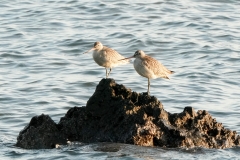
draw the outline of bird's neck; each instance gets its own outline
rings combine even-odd
[[[143,60],[148,57],[146,56],[141,56],[137,58],[139,58],[139,59]]]

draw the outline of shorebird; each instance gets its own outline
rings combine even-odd
[[[112,70],[112,68],[122,64],[125,64],[129,62],[128,58],[122,61],[119,61],[119,59],[123,59],[125,58],[116,51],[115,50],[102,45],[102,43],[100,42],[95,42],[92,49],[91,49],[84,53],[87,53],[91,51],[93,51],[93,55],[92,55],[95,62],[100,66],[105,67],[106,71],[106,77],[107,79],[109,75]],[[107,69],[107,68],[110,68],[109,73]]]
[[[137,50],[133,56],[123,59],[120,60],[124,60],[132,58],[136,58],[134,61],[134,67],[137,73],[142,76],[148,78],[148,88],[147,92],[149,96],[150,80],[151,79],[162,78],[169,79],[168,76],[170,74],[174,73],[174,71],[169,70],[158,61],[155,59],[147,55],[141,50]]]

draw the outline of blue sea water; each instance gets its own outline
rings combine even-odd
[[[240,132],[240,16],[240,0],[180,0],[116,1],[56,0],[14,0],[10,1],[2,0],[0,4],[0,154],[0,159],[239,159],[239,147],[221,150],[199,148],[189,149],[168,149],[156,147],[143,147],[131,145],[111,143],[103,143],[89,144],[75,143],[50,150],[27,150],[15,147],[16,139],[19,133],[29,122],[32,117],[43,113],[51,116],[56,123],[64,116],[68,109],[75,106],[85,106],[88,99],[94,92],[96,86],[101,79],[105,77],[105,69],[99,66],[93,61],[91,53],[81,54],[90,49],[95,41],[100,41],[105,45],[114,49],[126,57],[131,56],[139,49],[158,60],[176,74],[170,75],[170,80],[156,79],[151,81],[151,93],[161,101],[168,112],[176,113],[181,112],[187,106],[192,106],[196,110],[206,110],[227,128]],[[118,84],[122,84],[137,92],[147,92],[147,79],[138,75],[131,64],[113,68],[110,78],[114,78]]]

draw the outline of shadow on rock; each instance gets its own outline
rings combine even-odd
[[[186,107],[182,113],[176,114],[169,113],[163,109],[163,105],[154,96],[150,96],[133,92],[122,85],[117,84],[113,79],[102,79],[96,88],[95,92],[88,101],[86,106],[71,108],[58,124],[54,123],[48,115],[42,115],[33,117],[28,126],[21,131],[17,139],[17,146],[28,149],[33,148],[37,149],[42,148],[54,148],[56,144],[65,144],[69,141],[78,141],[87,143],[98,142],[110,142],[125,143],[146,146],[177,147],[184,147],[227,148],[239,145],[240,139],[236,132],[224,128],[221,123],[216,122],[207,111],[201,111],[195,112],[192,107]]]

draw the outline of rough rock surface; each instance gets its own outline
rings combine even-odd
[[[60,132],[59,131],[57,124],[47,115],[41,114],[43,115],[33,117],[28,125],[20,132],[18,137],[16,146],[28,149],[44,149],[55,148],[55,144],[60,143],[66,143],[65,138],[66,137],[62,137]]]
[[[122,85],[117,84],[113,79],[102,79],[97,87],[95,92],[92,97],[88,100],[86,107],[77,107],[71,108],[58,124],[54,123],[48,115],[42,115],[37,117],[33,117],[29,125],[21,131],[17,139],[17,146],[24,148],[53,148],[57,144],[65,144],[68,140],[73,141],[88,142],[86,143],[97,142],[116,142],[132,144],[144,146],[179,147],[229,148],[240,144],[240,138],[235,131],[224,128],[221,123],[216,122],[206,110],[195,112],[192,107],[185,107],[182,113],[174,114],[169,113],[163,109],[161,102],[157,100],[154,96],[150,96],[133,92]]]

